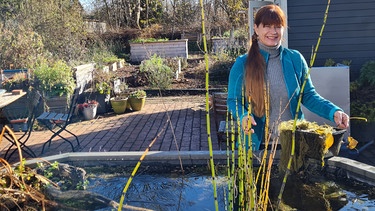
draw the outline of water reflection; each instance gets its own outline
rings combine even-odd
[[[163,211],[174,211],[179,210],[188,211],[215,210],[213,192],[212,179],[207,169],[203,168],[198,168],[188,169],[184,174],[177,169],[169,169],[165,167],[157,167],[156,170],[147,168],[141,170],[139,174],[135,176],[126,196],[124,203],[133,206],[137,207]],[[312,210],[371,210],[375,209],[375,202],[374,197],[370,194],[374,188],[355,182],[355,185],[345,181],[339,185],[339,181],[323,181],[307,184],[289,177],[283,197],[285,203],[297,210],[307,211]],[[102,169],[101,173],[96,172],[90,174],[88,190],[101,194],[116,201],[119,201],[123,188],[126,183],[132,169],[121,169],[117,172]],[[224,210],[225,206],[225,196],[224,191],[227,191],[226,177],[220,176],[217,179],[219,210]],[[279,191],[279,187],[274,187],[275,194]]]

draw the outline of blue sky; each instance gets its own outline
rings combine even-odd
[[[89,11],[92,3],[93,2],[96,0],[79,0],[83,7],[84,7],[85,11]]]

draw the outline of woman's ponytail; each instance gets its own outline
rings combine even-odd
[[[265,81],[264,77],[265,71],[265,62],[263,57],[260,52],[258,42],[258,37],[256,33],[252,34],[251,46],[248,53],[246,64],[245,81],[245,94],[247,99],[251,98],[251,103],[252,109],[255,115],[259,117],[263,116],[265,111],[264,81]]]

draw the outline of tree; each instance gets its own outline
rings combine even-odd
[[[14,0],[8,0],[6,1],[0,1],[0,19],[3,23],[4,22],[9,19],[15,18],[20,12],[21,9],[23,5],[23,3],[22,1]]]
[[[140,29],[140,23],[139,25],[140,19],[141,7],[141,3],[140,5],[141,1],[139,0],[135,0],[136,2],[135,8],[136,20],[135,18],[136,22],[136,27],[137,25],[138,29]]]
[[[28,67],[36,61],[36,57],[47,56],[62,59],[68,62],[82,59],[85,55],[85,31],[82,16],[82,8],[78,0],[46,0],[42,1],[32,0],[14,0],[0,3],[0,10],[5,12],[1,16],[3,23],[1,27],[3,33],[0,34],[0,41],[4,44],[1,50],[1,58],[8,60],[1,63],[7,68],[8,63],[11,62],[19,68]]]
[[[44,52],[44,48],[42,40],[42,37],[31,29],[19,24],[11,25],[13,24],[9,24],[0,26],[1,33],[0,38],[0,68],[5,69],[12,67],[17,68],[27,68],[34,67],[35,63]]]
[[[82,14],[82,8],[78,0],[61,0],[57,1],[53,0],[46,0],[44,1],[26,1],[25,7],[22,11],[22,14],[25,24],[29,25],[33,30],[42,36],[45,49],[53,54],[57,57],[66,61],[78,60],[84,56],[84,38],[85,32]]]
[[[245,2],[244,4],[243,0],[221,0],[220,7],[221,5],[221,7],[227,15],[230,25],[231,23],[230,39],[233,40],[233,33],[235,30],[235,28],[239,26],[241,22],[240,15],[241,11],[246,11]]]

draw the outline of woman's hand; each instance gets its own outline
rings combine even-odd
[[[349,126],[349,116],[345,113],[341,111],[336,111],[334,114],[334,120],[338,128],[343,129],[348,128]]]
[[[249,128],[248,125],[248,116],[247,116],[243,118],[242,123],[242,127],[246,135],[247,134],[254,133],[254,130],[253,129],[249,129],[251,128],[249,124]],[[252,126],[253,124],[255,127],[256,123],[252,116],[250,116],[250,121]]]

